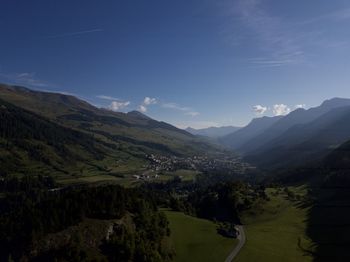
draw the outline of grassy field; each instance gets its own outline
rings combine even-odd
[[[192,170],[186,170],[182,169],[173,172],[169,172],[166,174],[172,176],[170,177],[179,176],[182,180],[183,181],[193,181],[195,179],[196,175],[200,174],[200,172]]]
[[[271,200],[255,211],[255,213],[247,213],[243,215],[243,222],[245,225],[245,229],[247,240],[245,245],[239,254],[235,261],[241,262],[256,261],[262,262],[265,261],[282,261],[286,262],[289,261],[293,262],[298,261],[311,261],[314,259],[308,253],[302,250],[314,250],[315,246],[306,234],[309,208],[303,207],[299,201],[292,201],[287,199],[287,195],[282,191],[278,191],[274,189],[269,189],[268,194]],[[303,197],[306,192],[306,188],[290,188],[296,195]]]
[[[73,178],[64,179],[57,181],[63,185],[78,184],[92,183],[109,181],[114,182],[120,182],[121,180],[121,178],[113,177],[115,176],[103,175],[97,175],[93,176],[84,176]]]
[[[119,184],[128,187],[141,184],[146,181],[138,180],[133,177],[133,174],[140,174],[145,172],[138,171],[134,173],[129,171],[130,174],[119,174],[112,172],[95,172],[85,169],[83,174],[76,173],[72,176],[68,177],[66,176],[68,175],[55,177],[60,184],[65,185],[83,184],[92,183],[108,182],[110,183]],[[147,171],[147,175],[152,176],[146,182],[154,182],[163,183],[172,180],[176,176],[180,176],[183,181],[194,181],[195,177],[199,172],[191,170],[179,170],[174,172],[167,172],[158,176],[157,178],[153,178],[158,172],[151,171]]]
[[[197,218],[185,215],[182,213],[170,211],[165,211],[166,214],[170,223],[171,233],[171,239],[175,248],[176,253],[175,262],[197,261],[206,262],[224,261],[230,252],[234,247],[236,243],[234,239],[226,238],[216,233],[216,224],[210,221]]]

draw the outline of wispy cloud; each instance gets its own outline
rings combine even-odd
[[[256,115],[260,116],[264,114],[268,109],[268,107],[260,105],[257,105],[253,106],[253,111],[254,111]]]
[[[293,53],[275,53],[270,57],[260,57],[248,59],[248,61],[258,67],[278,67],[293,64],[295,64],[304,60],[304,55],[302,51],[297,51]]]
[[[239,0],[235,7],[235,13],[244,26],[248,28],[252,33],[251,37],[255,38],[264,54],[263,56],[250,59],[251,63],[260,67],[277,67],[287,65],[301,63],[304,59],[304,53],[299,43],[295,41],[295,33],[290,31],[279,17],[273,16],[266,11],[262,0]]]
[[[200,115],[200,113],[196,111],[189,107],[181,106],[175,103],[162,103],[161,105],[163,108],[175,110],[184,112],[184,115],[195,117],[199,115]]]
[[[189,127],[197,129],[212,127],[216,127],[220,126],[217,122],[207,121],[184,121],[182,122],[174,123],[175,126],[179,128],[185,129],[185,128]]]
[[[184,114],[190,116],[195,117],[201,114],[198,112],[192,111],[188,111],[190,112],[187,112]]]
[[[43,88],[51,86],[48,82],[40,79],[36,76],[36,73],[32,72],[12,73],[6,73],[0,72],[0,77],[1,77],[14,84],[23,85],[33,87],[38,87]]]
[[[312,50],[317,47],[324,48],[339,46],[348,46],[349,40],[342,38],[334,39],[334,33],[330,32],[329,27],[325,27],[323,23],[332,24],[339,23],[350,20],[350,7],[339,10],[332,10],[327,13],[318,16],[302,19],[296,21],[272,12],[270,7],[271,1],[261,0],[235,0],[237,1],[225,0],[225,12],[228,13],[232,24],[225,31],[228,38],[233,40],[235,44],[241,45],[246,42],[254,45],[254,52],[259,52],[259,55],[254,55],[246,61],[256,67],[261,68],[272,67],[279,67],[291,65],[309,64],[309,60],[315,57]],[[320,25],[316,28],[313,24]]]
[[[95,29],[85,30],[73,32],[60,34],[47,36],[46,38],[62,38],[67,37],[78,36],[88,34],[99,32],[105,31],[103,29],[97,28]]]
[[[350,19],[350,8],[344,8],[346,9],[337,10],[314,17],[298,22],[297,25],[306,25],[320,22],[325,20],[340,21],[346,20]]]
[[[177,110],[182,111],[190,111],[191,109],[187,107],[183,107],[175,103],[163,103],[162,106],[164,108]]]
[[[100,99],[113,101],[117,101],[121,99],[115,97],[104,95],[97,95],[96,97]]]

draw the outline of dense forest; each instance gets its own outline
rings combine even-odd
[[[182,181],[180,177],[175,177],[171,180],[165,183],[150,183],[142,186],[154,196],[159,206],[170,208],[175,211],[180,211],[192,216],[203,218],[215,221],[240,224],[240,214],[245,210],[255,208],[262,203],[270,200],[266,194],[264,183],[260,183],[252,184],[238,180],[236,176],[232,175],[218,174],[198,174],[195,182]]]
[[[57,259],[61,261],[168,261],[173,254],[171,249],[166,247],[164,243],[170,233],[166,217],[157,210],[156,204],[150,195],[139,189],[127,189],[117,186],[112,186],[72,188],[56,188],[53,179],[40,176],[38,177],[25,177],[21,179],[13,177],[3,177],[0,186],[1,190],[0,207],[0,249],[1,261],[12,259],[16,261],[53,261]],[[70,236],[71,240],[66,243],[59,242],[52,246],[42,245],[44,237],[63,231],[72,226],[77,225],[87,219],[93,219],[97,221],[113,221],[106,236],[100,239],[100,244],[95,247],[96,251],[93,255],[76,236]]]

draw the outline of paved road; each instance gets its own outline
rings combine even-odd
[[[229,255],[226,259],[225,262],[232,262],[237,255],[240,251],[241,249],[244,245],[246,241],[246,238],[243,226],[237,226],[237,230],[238,229],[240,233],[238,237],[237,238],[239,242],[237,246],[234,249]]]

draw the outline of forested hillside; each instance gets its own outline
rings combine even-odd
[[[56,124],[48,119],[0,100],[0,117],[1,121],[0,130],[0,160],[2,173],[32,173],[30,172],[38,173],[38,169],[45,173],[50,171],[63,172],[68,172],[69,167],[73,169],[78,165],[91,165],[87,162],[97,161],[102,159],[112,150],[116,148],[115,145],[95,139],[92,135],[75,130]]]
[[[157,206],[150,196],[138,189],[126,189],[116,186],[56,189],[54,183],[50,178],[29,176],[19,179],[15,177],[7,177],[0,182],[0,186],[2,194],[0,201],[1,212],[0,217],[0,260],[14,259],[16,261],[75,261],[169,261],[174,253],[166,240],[170,233],[165,215],[157,211]]]
[[[63,178],[81,176],[93,174],[114,174],[121,175],[132,172],[142,172],[149,162],[148,156],[152,154],[164,156],[175,156],[184,157],[203,154],[208,155],[223,152],[222,148],[194,136],[187,132],[164,122],[154,120],[138,112],[120,113],[97,108],[72,96],[60,94],[35,91],[23,87],[0,85],[0,101],[1,105],[0,114],[1,121],[0,160],[3,165],[2,172],[11,173],[30,173],[39,171],[43,174],[48,174]]]

